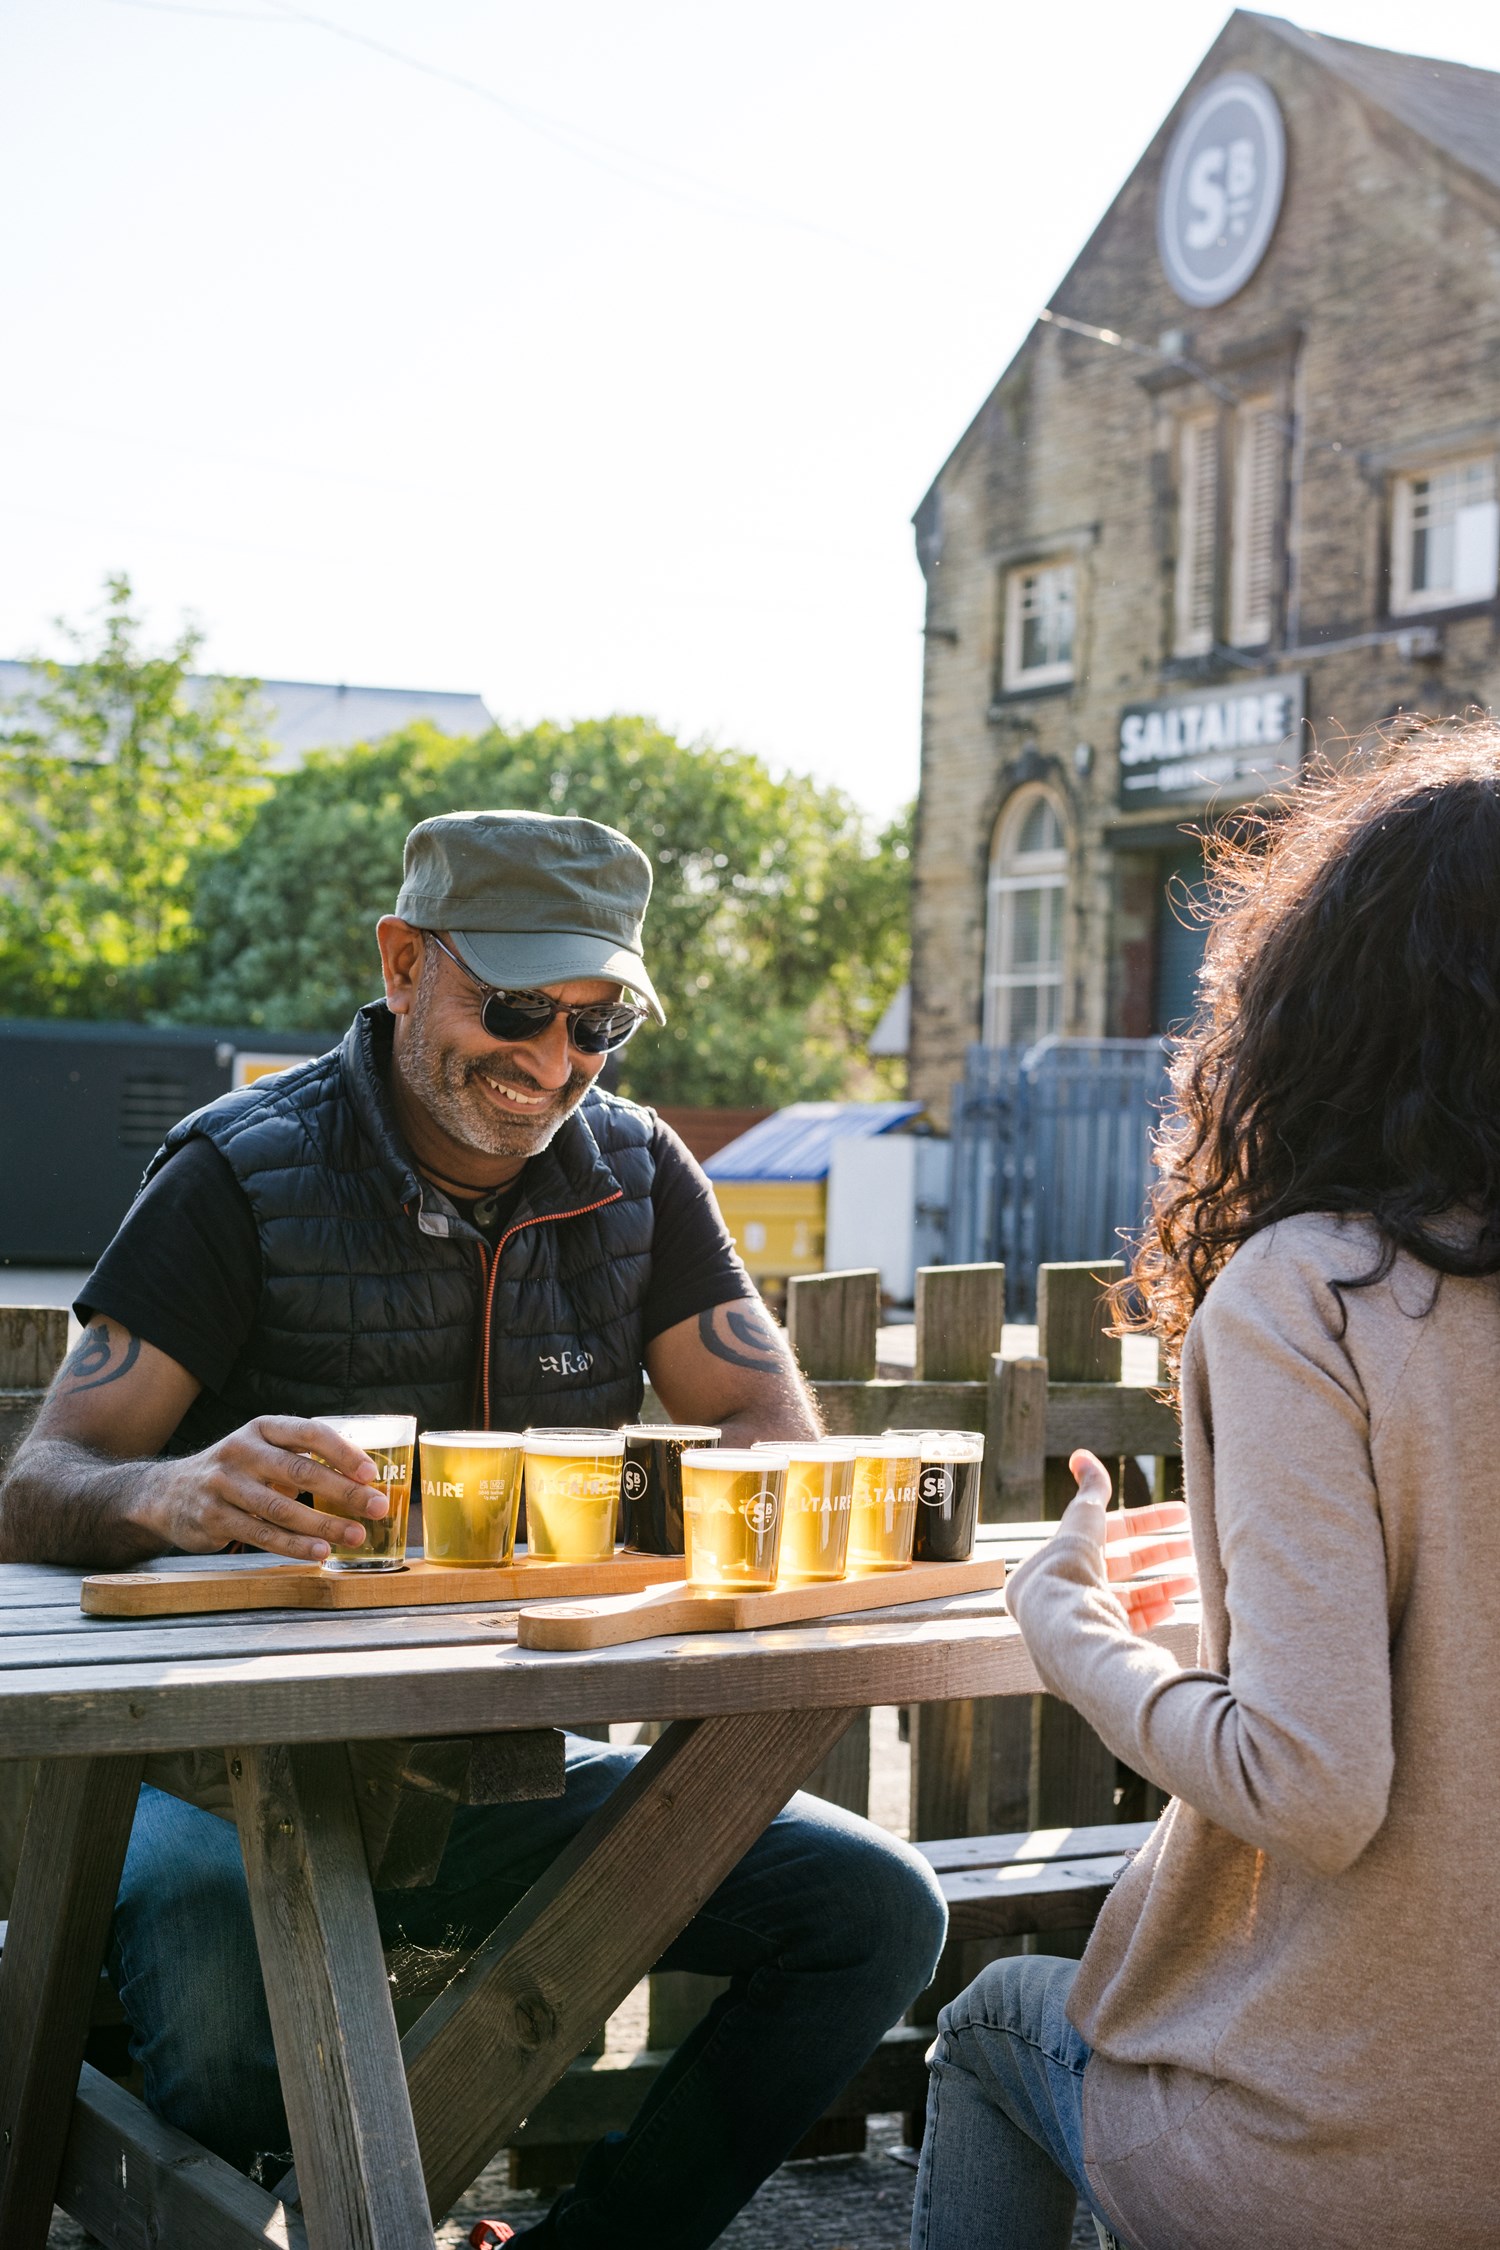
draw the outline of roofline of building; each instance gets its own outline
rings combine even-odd
[[[1089,253],[1133,175],[1149,160],[1159,141],[1175,123],[1184,104],[1220,44],[1235,25],[1243,20],[1274,34],[1297,53],[1333,74],[1350,93],[1423,141],[1494,196],[1497,184],[1415,123],[1393,111],[1352,74],[1336,50],[1341,46],[1361,47],[1364,51],[1439,68],[1465,69],[1500,80],[1500,75],[1445,58],[1409,54],[1404,50],[1377,48],[1304,29],[1287,19],[1236,6],[1231,12],[1111,199],[1052,293],[1054,301]],[[1034,342],[1043,323],[1038,317],[1033,323],[935,474],[910,518],[914,526],[982,420],[988,407]]]
[[[188,678],[203,679],[237,678],[249,680],[253,686],[264,689],[295,688],[331,694],[389,694],[414,695],[429,699],[484,702],[479,690],[467,691],[378,684],[362,681],[329,682],[250,674],[219,673],[215,674],[187,674]]]
[[[291,688],[331,695],[358,694],[396,694],[423,698],[484,703],[482,692],[371,683],[367,681],[331,681],[299,679],[223,669],[218,672],[184,674],[184,678],[195,681],[239,680],[257,689]],[[64,660],[20,656],[0,659],[0,663],[29,671],[55,661],[64,672],[78,668]]]

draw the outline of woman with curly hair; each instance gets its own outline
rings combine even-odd
[[[1043,1680],[1173,1801],[1110,1898],[1081,1963],[1022,1957],[993,1964],[939,2019],[913,2250],[1062,2250],[1081,2193],[1106,2239],[1148,2250],[1487,2250],[1500,2241],[1500,1028],[1500,727],[1480,723],[1426,734],[1380,762],[1310,779],[1257,835],[1219,848],[1199,1016],[1177,1054],[1153,1214],[1134,1266],[1134,1323],[1157,1332],[1181,1400],[1186,1491],[1204,1610],[1196,1665],[1138,1636],[1111,1580],[1107,1473],[1088,1454],[1073,1457],[1080,1488],[1054,1539],[1012,1579],[1010,1603]]]

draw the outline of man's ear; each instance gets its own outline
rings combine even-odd
[[[420,929],[394,916],[386,915],[377,922],[376,932],[382,963],[386,1001],[393,1014],[401,1015],[410,1011],[420,982],[425,951],[424,935]]]

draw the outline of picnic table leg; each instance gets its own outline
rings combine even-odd
[[[231,1783],[310,2250],[432,2250],[433,2237],[347,1754],[342,1743],[291,1747],[247,1747],[228,1752]]]
[[[434,2002],[402,2042],[431,2210],[448,2210],[601,2024],[669,1945],[847,1727],[847,1710],[796,1710],[674,1722]]]
[[[84,2046],[138,1794],[142,1765],[139,1756],[49,1759],[40,1766],[23,1839],[0,1975],[0,2241],[7,2250],[42,2250],[50,2227],[55,2191],[83,2059]]]

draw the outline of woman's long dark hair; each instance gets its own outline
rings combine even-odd
[[[1171,1067],[1175,1105],[1157,1138],[1158,1188],[1121,1305],[1125,1325],[1155,1330],[1174,1378],[1188,1321],[1217,1273],[1243,1241],[1283,1217],[1313,1211],[1367,1213],[1382,1235],[1382,1260],[1356,1284],[1384,1278],[1399,1248],[1443,1274],[1500,1271],[1500,725],[1478,720],[1423,733],[1387,751],[1379,763],[1314,772],[1275,813],[1211,847],[1209,933],[1197,1016]],[[1459,1206],[1478,1224],[1440,1227]]]

